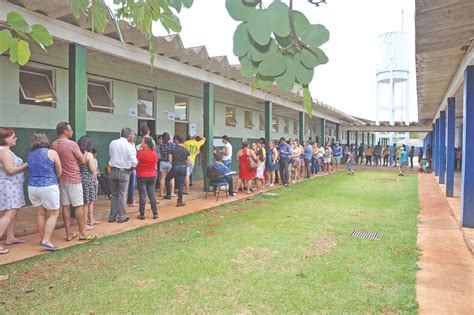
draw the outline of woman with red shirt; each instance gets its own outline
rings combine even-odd
[[[145,136],[142,140],[140,149],[137,153],[137,157],[138,163],[136,169],[138,186],[139,196],[139,219],[144,220],[145,218],[145,211],[146,197],[147,193],[151,204],[151,208],[153,215],[153,219],[158,219],[157,204],[155,194],[155,187],[157,172],[157,165],[158,157],[154,147],[153,141],[151,137]]]

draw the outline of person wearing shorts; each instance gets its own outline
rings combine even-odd
[[[165,196],[165,180],[168,174],[172,167],[172,166],[168,159],[171,151],[176,145],[172,142],[169,133],[165,132],[162,135],[162,143],[159,147],[160,153],[160,196]],[[174,180],[170,183],[171,185],[171,191],[174,192]]]
[[[34,133],[31,144],[31,150],[28,155],[27,162],[29,166],[29,171],[28,194],[32,206],[36,208],[38,230],[41,238],[40,247],[45,250],[54,251],[58,249],[51,241],[51,237],[55,228],[60,208],[60,193],[57,178],[61,176],[62,171],[60,159],[56,151],[48,149],[49,145],[49,141],[47,137],[44,133]]]
[[[337,173],[341,160],[342,153],[342,149],[339,144],[340,143],[336,143],[334,148],[333,151],[333,158],[335,166],[335,170]]]
[[[57,125],[56,130],[58,137],[52,144],[52,149],[58,153],[62,168],[62,174],[59,180],[59,185],[63,219],[66,233],[66,241],[70,241],[78,236],[80,240],[95,240],[97,237],[91,234],[87,235],[85,232],[85,222],[83,204],[84,204],[81,177],[79,165],[84,163],[84,158],[77,143],[71,140],[74,131],[68,122],[62,122]],[[75,208],[75,217],[78,223],[79,230],[79,234],[72,233],[71,228],[71,206]]]

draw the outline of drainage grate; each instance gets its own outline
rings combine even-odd
[[[379,238],[380,234],[381,233],[375,232],[362,231],[354,230],[351,235],[351,236],[363,239],[373,239],[377,240]]]

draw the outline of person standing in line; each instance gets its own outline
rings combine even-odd
[[[41,237],[40,248],[51,251],[55,251],[59,248],[51,242],[51,237],[55,228],[60,208],[60,194],[58,184],[58,177],[60,177],[62,172],[61,163],[57,152],[49,149],[49,141],[47,137],[44,133],[35,133],[32,138],[31,147],[27,160],[29,167],[28,195],[32,205],[36,210],[38,231]]]
[[[357,164],[361,164],[363,163],[364,147],[363,143],[361,143],[358,149],[358,153],[356,162]],[[360,158],[360,163],[359,161]]]
[[[229,168],[230,170],[232,169],[231,164],[232,166],[232,146],[227,135],[225,135],[222,137],[222,141],[224,144],[224,148],[225,149],[221,150],[222,156],[222,160],[223,164]]]
[[[413,160],[415,152],[415,147],[413,146],[411,146],[408,156],[409,156],[410,166],[411,169],[413,169]]]
[[[255,183],[255,187],[258,193],[263,191],[264,181],[265,166],[266,154],[265,145],[264,141],[261,139],[255,144],[255,148],[254,150],[256,154],[258,166],[256,172]],[[252,147],[253,149],[253,144]]]
[[[368,165],[369,162],[371,166],[372,164],[373,149],[370,145],[368,146],[367,147],[367,148],[365,152],[366,161],[365,165]]]
[[[319,148],[318,158],[319,160],[318,164],[320,165],[320,169],[322,173],[325,173],[325,148],[322,144]]]
[[[305,141],[303,143],[304,150],[303,148],[304,165],[305,163],[306,174],[305,178],[310,178],[311,176],[311,162],[313,153],[313,149],[311,144],[309,142]]]
[[[399,150],[400,155],[399,160],[399,176],[404,176],[404,169],[408,162],[407,155],[407,153],[404,146],[401,146]]]
[[[66,235],[66,241],[70,241],[79,236],[79,240],[95,240],[97,236],[90,234],[86,236],[83,191],[80,169],[80,165],[85,163],[83,155],[77,143],[71,140],[74,132],[72,128],[68,122],[62,122],[57,125],[56,130],[59,137],[52,143],[52,149],[58,153],[60,159],[63,172],[60,178],[60,195],[62,207],[62,212]],[[71,232],[71,207],[75,207],[75,217],[77,221],[79,229],[79,235]]]
[[[337,173],[340,163],[341,163],[342,149],[337,141],[336,143],[333,150],[333,158],[334,160],[335,170]]]
[[[353,155],[352,151],[349,150],[347,155],[347,159],[346,162],[348,171],[348,175],[353,175]]]
[[[281,184],[285,187],[287,187],[289,178],[288,174],[289,160],[290,155],[291,157],[292,150],[288,144],[287,144],[285,139],[286,138],[282,137],[280,139],[280,143],[278,147],[278,152],[280,160],[280,172]]]
[[[381,147],[380,142],[378,142],[377,145],[374,146],[373,150],[373,154],[375,162],[376,167],[377,166],[381,165],[382,145]]]
[[[19,208],[23,207],[25,204],[23,188],[24,176],[24,172],[28,167],[28,163],[23,163],[22,159],[16,156],[10,149],[16,145],[17,138],[14,129],[10,128],[0,128],[0,212],[3,212],[3,216],[0,219],[0,238],[6,232],[5,246],[21,244],[26,241],[15,237],[14,233],[17,213]],[[6,248],[0,246],[0,254],[6,254],[10,251]]]
[[[318,142],[317,144],[316,142],[312,144],[312,151],[313,149],[312,156],[311,164],[312,168],[312,172],[315,176],[316,175],[318,174],[319,162],[318,164],[319,158],[319,153]]]
[[[455,151],[455,169],[461,169],[462,167],[462,151],[461,147],[458,147]]]
[[[190,178],[192,174],[195,162],[196,157],[199,152],[201,147],[205,144],[206,140],[207,139],[203,136],[196,136],[184,142],[184,144],[185,148],[189,151],[190,155],[191,164],[187,167],[187,169],[185,181],[185,189],[184,194],[189,194],[190,190]]]
[[[390,151],[390,147],[387,145],[384,149],[382,153],[383,157],[383,166],[389,166],[389,159]]]
[[[83,154],[85,163],[80,165],[80,170],[82,182],[84,203],[85,218],[86,230],[93,229],[95,224],[99,224],[94,218],[94,203],[97,198],[97,187],[95,178],[94,174],[96,173],[97,169],[95,165],[94,158],[92,152],[92,143],[90,137],[86,136],[81,136],[78,141],[79,148]]]
[[[393,154],[394,166],[396,167],[398,166],[399,154],[399,150],[398,150],[396,145],[394,142],[393,147]]]
[[[130,219],[126,214],[125,206],[129,184],[131,171],[137,166],[136,149],[132,143],[134,138],[133,131],[129,128],[125,127],[121,129],[120,138],[112,141],[109,146],[109,165],[111,168],[111,172],[109,176],[110,180],[110,187],[112,195],[110,212],[108,220],[111,223],[115,222],[122,223],[126,222]]]
[[[155,149],[158,157],[157,168],[156,166],[157,171],[157,175],[155,187],[155,191],[158,192],[160,191],[160,163],[161,161],[160,156],[161,158],[160,146],[163,142],[162,139],[162,135],[156,135],[156,144]]]
[[[171,163],[172,167],[167,176],[166,177],[165,185],[166,187],[166,195],[163,199],[171,199],[171,180],[175,178],[175,182],[178,187],[178,194],[177,207],[185,206],[185,203],[183,201],[184,181],[186,176],[186,170],[187,166],[191,164],[190,155],[188,151],[184,145],[184,137],[180,135],[174,135],[174,141],[176,145],[170,152],[167,160]]]
[[[329,144],[327,144],[325,150],[325,170],[326,174],[332,173],[332,168],[331,166],[333,153],[331,148]]]
[[[252,159],[255,163],[253,164],[257,165],[258,161],[255,151],[250,148],[248,141],[244,139],[242,142],[242,148],[237,151],[237,158],[239,161],[239,178],[238,183],[239,191],[242,184],[243,188],[241,189],[246,189],[249,195],[252,188],[252,181],[255,180],[257,167],[254,168],[250,167],[249,160]]]
[[[423,165],[423,148],[419,148],[418,155],[418,161],[419,167],[422,167]]]
[[[278,169],[278,152],[276,148],[275,149],[275,144],[273,140],[270,140],[268,144],[267,156],[266,161],[266,170],[268,171],[269,175],[269,181],[268,185],[269,187],[273,187],[274,186],[275,178],[275,174]]]
[[[162,143],[159,148],[160,154],[160,196],[163,197],[165,196],[165,183],[167,176],[171,169],[172,165],[169,160],[169,155],[172,149],[176,147],[176,144],[171,141],[169,133],[165,132],[162,135]],[[175,183],[174,179],[170,182],[171,188],[171,197],[174,196],[174,189]]]
[[[137,186],[136,173],[136,169],[132,168],[130,173],[129,184],[127,194],[127,206],[132,207],[136,207],[137,205],[134,201],[134,192]],[[135,151],[135,156],[136,154],[136,150],[135,143],[136,135],[132,128],[129,142],[133,147]]]
[[[137,161],[138,161],[136,169],[139,195],[139,212],[138,219],[145,220],[145,214],[146,196],[148,195],[150,202],[153,218],[154,219],[158,219],[157,203],[155,195],[155,184],[156,180],[158,155],[154,148],[154,143],[151,137],[147,136],[143,136],[140,148],[137,152]]]

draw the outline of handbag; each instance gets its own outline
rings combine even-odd
[[[258,167],[258,163],[250,156],[248,156],[247,160],[247,164],[248,168],[252,169],[256,169]]]

